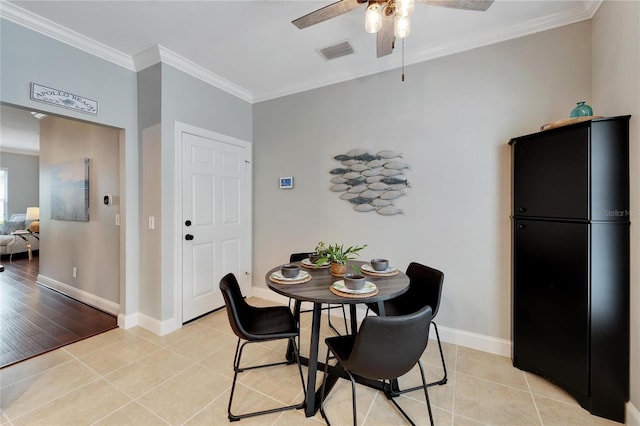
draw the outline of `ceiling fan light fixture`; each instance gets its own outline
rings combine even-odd
[[[382,24],[382,9],[379,4],[375,3],[370,3],[367,8],[365,15],[365,28],[366,32],[371,33],[376,33],[381,30]]]
[[[399,16],[406,17],[412,14],[414,9],[414,0],[396,0],[395,4],[396,6],[396,16]]]
[[[394,19],[395,20],[394,25],[394,34],[396,38],[402,39],[408,36],[410,32],[410,20],[408,16],[400,16],[396,15]]]

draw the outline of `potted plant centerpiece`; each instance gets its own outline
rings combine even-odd
[[[354,246],[350,246],[345,248],[343,244],[336,244],[338,243],[326,246],[326,250],[322,256],[316,261],[316,265],[321,265],[327,262],[331,262],[331,275],[343,277],[346,272],[347,267],[346,266],[347,261],[357,258],[358,253],[368,245]]]

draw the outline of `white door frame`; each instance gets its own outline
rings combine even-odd
[[[175,165],[174,239],[174,283],[173,290],[175,330],[182,327],[183,299],[183,267],[183,249],[182,241],[183,235],[182,212],[182,200],[183,194],[182,187],[182,133],[187,133],[206,138],[212,139],[247,149],[249,159],[252,163],[252,146],[250,142],[176,121],[175,126],[175,141],[174,145]],[[240,284],[246,296],[251,296],[252,250],[252,168],[249,163],[247,179],[247,189],[248,193],[247,208],[248,216],[246,220],[249,228],[249,236],[245,264],[241,266],[243,274],[237,277]]]

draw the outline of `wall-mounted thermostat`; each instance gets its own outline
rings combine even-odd
[[[112,205],[113,201],[113,197],[112,194],[106,194],[103,199],[104,204],[107,205]]]
[[[279,181],[279,185],[280,189],[292,189],[293,187],[293,177],[280,177]]]

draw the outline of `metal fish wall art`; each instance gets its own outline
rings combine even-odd
[[[341,164],[329,172],[332,176],[330,190],[334,192],[341,192],[340,199],[347,201],[352,205],[354,210],[360,212],[369,212],[374,211],[381,215],[390,216],[404,213],[394,203],[405,194],[405,190],[410,187],[408,180],[405,175],[410,168],[408,163],[401,161],[402,154],[392,150],[382,150],[375,153],[371,153],[363,149],[352,149],[345,153],[332,157]]]

